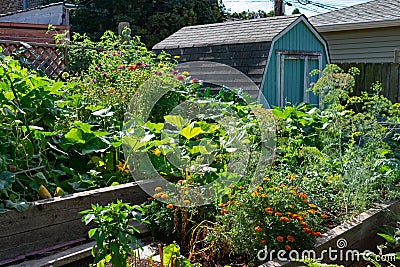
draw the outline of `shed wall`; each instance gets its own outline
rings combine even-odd
[[[358,30],[354,30],[335,32],[322,32],[323,37],[327,40],[329,46],[331,59],[332,63],[394,63],[394,49],[400,49],[400,27],[388,27],[386,28],[382,28]]]
[[[264,80],[262,86],[262,90],[264,95],[270,104],[274,105],[278,105],[277,100],[277,73],[278,69],[277,54],[279,50],[293,50],[313,52],[318,52],[322,53],[322,67],[324,67],[328,62],[329,55],[326,54],[324,45],[305,24],[303,21],[297,24],[285,34],[274,42],[272,49],[270,61],[264,76]],[[297,78],[295,79],[293,73],[286,71],[285,75],[292,75],[293,79],[287,79],[292,83],[291,86],[295,91],[299,86],[303,87],[302,81]],[[295,95],[295,92],[291,92],[290,95]]]

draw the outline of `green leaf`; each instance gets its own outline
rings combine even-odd
[[[204,132],[200,127],[196,127],[192,128],[193,127],[189,126],[184,128],[178,133],[187,139],[188,140]]]
[[[4,202],[6,207],[11,209],[15,209],[20,212],[24,211],[29,208],[30,204],[30,203],[25,201],[21,201],[17,200],[18,201],[14,202],[10,200],[5,200]]]
[[[170,124],[174,126],[176,126],[177,129],[180,130],[186,125],[188,121],[183,118],[182,116],[176,115],[166,115],[168,116],[164,116],[165,121]]]
[[[141,142],[134,137],[132,137],[124,136],[122,142],[123,140],[123,144],[128,145],[131,150],[136,151],[138,150],[146,144],[146,142]]]
[[[113,116],[115,112],[111,111],[111,107],[112,109],[111,105],[109,108],[102,109],[94,112],[91,114],[95,116],[105,117],[109,117]]]
[[[92,131],[91,132],[92,125],[90,125],[90,124],[79,121],[75,121],[74,124],[74,126],[78,127],[80,129],[84,132],[87,133],[91,133]]]
[[[102,153],[104,152],[110,147],[108,143],[107,143],[102,139],[97,137],[90,140],[83,145],[82,148],[81,154],[84,155],[89,154],[94,152],[97,153]]]
[[[147,121],[149,122],[146,122],[145,127],[146,127],[151,131],[155,133],[160,133],[163,128],[164,128],[164,124],[162,123],[152,123],[151,121]]]
[[[392,236],[387,234],[379,233],[377,234],[382,237],[390,244],[394,244],[396,243],[396,239]]]
[[[79,129],[73,128],[66,134],[64,136],[67,140],[74,143],[83,144],[85,143],[85,140],[82,139],[82,131]]]

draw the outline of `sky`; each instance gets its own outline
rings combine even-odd
[[[303,5],[299,2],[305,3],[309,1],[307,0],[284,0],[285,3],[291,3],[293,6],[285,5],[285,13],[290,15],[295,8],[299,8],[301,13],[307,15],[305,16],[310,16],[349,6],[366,2],[371,1],[371,0],[308,0],[314,4],[309,4]],[[252,11],[264,10],[264,11],[268,12],[274,8],[274,0],[223,0],[226,8],[231,10],[231,12]],[[322,4],[325,5],[325,8],[317,7]]]

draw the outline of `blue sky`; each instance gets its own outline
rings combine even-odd
[[[292,3],[292,6],[285,5],[285,14],[291,14],[294,8],[299,8],[302,13],[308,16],[311,16],[316,14],[328,12],[336,8],[342,8],[353,5],[370,1],[372,0],[312,0],[310,1],[317,4],[315,5],[309,4],[303,5],[298,2],[308,2],[305,0],[285,0],[285,2]],[[233,12],[238,12],[246,10],[255,11],[262,10],[267,11],[273,10],[273,0],[223,0],[225,6]],[[315,6],[321,4],[326,5],[326,8],[322,8]]]

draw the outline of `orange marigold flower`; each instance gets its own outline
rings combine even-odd
[[[281,217],[282,215],[283,214],[279,212],[275,212],[275,216]]]
[[[308,203],[308,200],[306,199],[303,200],[304,203]]]
[[[173,205],[172,204],[168,204],[167,203],[166,208],[171,209],[173,209]]]
[[[301,226],[306,227],[307,227],[307,223],[303,221],[301,221],[300,224]]]
[[[318,207],[314,204],[309,204],[309,207],[314,209],[314,208]]]
[[[305,227],[304,229],[303,227],[303,232],[309,234],[311,233],[311,230],[309,228]]]
[[[286,212],[287,215],[290,216],[292,215],[292,212]]]
[[[291,192],[289,193],[293,193],[291,194],[296,195],[296,191],[293,189],[289,191]]]
[[[292,250],[291,249],[291,247],[289,245],[285,245],[285,249],[288,251]]]
[[[152,201],[154,199],[150,197],[148,198],[147,199],[147,200]]]
[[[323,236],[321,232],[315,232],[315,235],[318,237],[322,237]]]
[[[293,181],[294,179],[295,181],[295,178],[293,174],[289,174],[288,177],[288,179]]]
[[[266,177],[262,180],[267,181],[271,180],[270,179],[269,177]]]
[[[262,239],[260,243],[263,245],[264,245],[268,242],[264,239],[263,240]]]
[[[277,236],[277,238],[276,238],[278,242],[283,242],[284,240],[285,239],[281,236]]]
[[[299,215],[298,214],[294,214],[290,216],[294,219],[298,219]]]
[[[294,237],[290,235],[287,236],[287,241],[290,242],[294,242]]]
[[[243,189],[243,186],[240,186],[236,189],[241,190]]]
[[[280,221],[287,222],[291,221],[290,220],[290,219],[286,217],[282,217],[281,216]]]
[[[227,214],[230,212],[226,209],[224,208],[222,209],[221,210],[221,214],[224,214],[222,215]]]
[[[156,186],[155,191],[161,191],[162,189],[162,187],[157,187]]]
[[[266,198],[267,196],[267,195],[263,193],[262,195],[261,193],[261,197]]]
[[[280,183],[280,187],[282,187],[282,188],[286,186],[283,182],[281,185]]]
[[[294,205],[289,205],[289,207],[293,209],[294,207]]]
[[[257,185],[256,190],[262,190],[264,188],[262,186],[258,186]]]
[[[265,210],[266,212],[273,211],[273,209],[269,207],[266,207]]]
[[[184,200],[183,203],[187,205],[191,203],[190,202],[189,200]]]
[[[315,213],[315,210],[311,209],[308,209],[307,212],[313,214]]]
[[[260,194],[256,191],[255,190],[252,194],[252,196],[258,196]]]
[[[184,180],[178,180],[178,182],[177,183],[182,185],[184,182]]]
[[[328,215],[324,214],[321,214],[321,217],[324,219],[328,218]]]
[[[163,199],[165,199],[169,197],[168,194],[162,194],[161,197]]]
[[[303,217],[299,216],[297,218],[298,221],[303,221],[305,219]]]
[[[218,206],[221,207],[225,207],[225,204],[223,203],[219,203]]]
[[[153,195],[154,198],[158,198],[162,196],[160,195],[164,194],[160,192],[161,193],[157,193]]]
[[[261,230],[263,229],[259,226],[257,226],[253,229],[257,232],[263,231]]]

